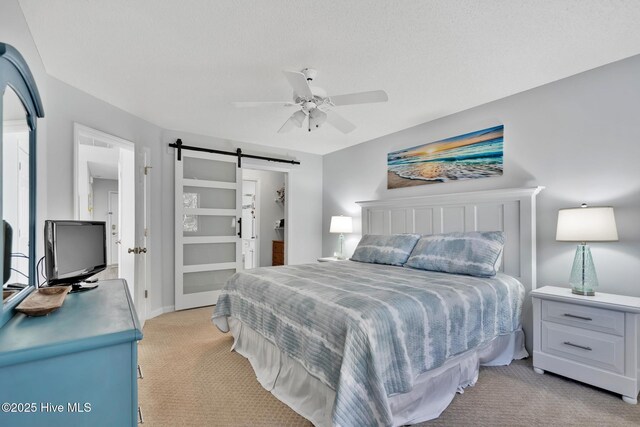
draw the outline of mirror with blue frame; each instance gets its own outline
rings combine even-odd
[[[2,113],[2,195],[3,261],[3,301],[9,301],[22,290],[34,283],[30,276],[30,235],[29,231],[30,219],[30,166],[29,127],[26,120],[26,112],[22,103],[13,89],[7,85],[2,100],[3,104]]]
[[[37,118],[45,117],[38,90],[29,68],[21,54],[12,46],[0,42],[0,142],[0,212],[2,216],[0,227],[0,273],[3,277],[2,309],[0,313],[0,328],[14,315],[14,309],[38,284],[36,250],[36,232],[36,136]]]

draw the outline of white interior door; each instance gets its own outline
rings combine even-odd
[[[133,150],[127,149],[120,149],[119,171],[118,192],[120,196],[119,205],[119,217],[118,221],[120,229],[119,260],[119,276],[127,281],[130,294],[137,304],[135,292],[135,255],[132,251],[135,247],[135,220],[136,216],[135,203],[135,154]]]
[[[110,265],[119,265],[118,256],[119,232],[118,220],[119,216],[119,207],[118,202],[119,196],[118,192],[112,191],[108,191],[108,226],[109,240],[108,263]]]
[[[190,152],[183,150],[181,160],[175,159],[175,310],[184,309],[215,304],[219,294],[227,279],[242,267],[242,252],[239,220],[242,216],[242,184],[241,169],[237,167],[236,158],[206,153]]]
[[[151,247],[150,242],[151,238],[150,217],[150,197],[151,175],[152,168],[150,164],[150,150],[144,147],[140,152],[140,157],[143,162],[140,169],[142,172],[141,176],[142,180],[142,197],[139,198],[142,203],[142,227],[136,227],[137,240],[139,243],[139,252],[136,258],[136,289],[135,304],[138,316],[143,326],[144,324],[148,310],[148,297],[149,283],[151,275]]]

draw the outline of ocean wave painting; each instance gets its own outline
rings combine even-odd
[[[405,149],[388,153],[388,188],[390,189],[452,181],[499,176],[503,175],[503,143],[504,125],[489,128]]]

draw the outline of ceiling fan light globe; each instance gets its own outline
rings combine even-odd
[[[327,113],[317,108],[316,108],[312,110],[311,110],[309,114],[310,118],[317,122],[318,124],[319,125],[323,123],[327,120]]]
[[[317,108],[314,109],[309,112],[309,127],[312,129],[316,129],[320,127],[327,119],[327,113]]]
[[[292,115],[292,118],[295,123],[298,127],[302,127],[302,125],[306,117],[306,114],[301,110],[299,110]]]

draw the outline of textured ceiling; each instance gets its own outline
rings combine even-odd
[[[207,0],[19,0],[48,73],[69,84],[162,127],[230,139],[323,154],[384,135],[640,53],[640,1],[590,0],[465,0],[413,1]],[[307,66],[320,71],[314,83],[333,95],[378,89],[387,90],[389,103],[340,107],[336,110],[359,127],[347,136],[327,125],[311,133],[299,128],[288,134],[276,133],[293,110],[280,107],[247,110],[232,108],[231,101],[289,101],[292,93],[280,70],[299,70]]]

